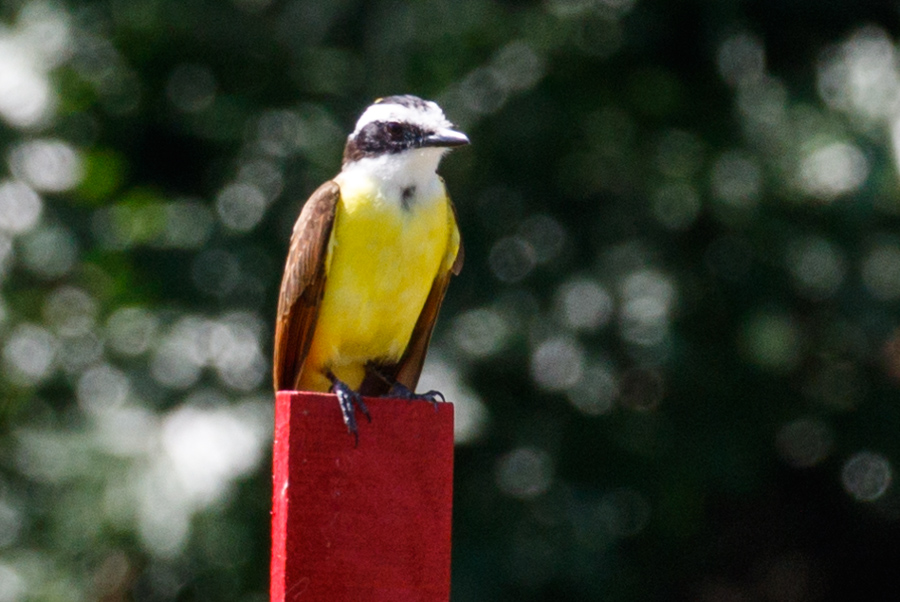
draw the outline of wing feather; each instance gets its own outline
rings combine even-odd
[[[275,391],[296,389],[297,385],[312,338],[326,279],[325,263],[334,220],[336,207],[340,197],[340,187],[333,181],[328,181],[317,189],[306,202],[294,226],[279,297],[274,344],[273,377]]]

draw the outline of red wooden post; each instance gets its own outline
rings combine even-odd
[[[449,403],[439,403],[436,410],[430,402],[366,397],[373,423],[360,416],[358,448],[342,421],[338,402],[333,394],[281,391],[276,396],[273,479],[271,602],[301,601],[440,602],[449,601],[453,452],[453,406]]]

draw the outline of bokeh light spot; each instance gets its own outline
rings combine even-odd
[[[781,457],[790,465],[796,468],[807,468],[818,464],[828,456],[833,446],[833,431],[825,422],[816,418],[801,418],[785,424],[778,432],[776,439],[776,446]]]
[[[302,142],[301,135],[306,131],[299,115],[295,112],[284,110],[271,110],[263,113],[258,120],[257,128],[258,144],[260,149],[267,154],[278,157],[283,157],[292,154]]]
[[[675,289],[669,278],[660,272],[650,269],[642,269],[628,275],[623,282],[621,289],[620,331],[625,341],[642,346],[655,346],[664,342],[668,333],[670,312],[675,300]]]
[[[658,188],[653,196],[651,209],[653,216],[661,225],[671,230],[680,230],[688,228],[696,221],[701,209],[701,202],[697,190],[690,184],[683,182],[670,182]]]
[[[49,81],[40,64],[40,57],[35,56],[33,50],[11,39],[7,33],[0,37],[0,116],[13,127],[26,128],[38,125],[52,113],[55,105],[55,97]]]
[[[897,52],[889,35],[882,28],[875,26],[866,26],[856,30],[843,44],[826,49],[818,64],[818,93],[828,105],[836,109],[846,111],[870,120],[896,114],[900,89]]]
[[[284,183],[284,178],[281,170],[273,161],[265,159],[257,158],[258,159],[248,160],[240,165],[237,176],[237,180],[251,184],[260,190],[266,198],[267,202],[271,202],[281,193]]]
[[[22,252],[20,256],[25,267],[38,275],[48,279],[58,278],[68,273],[73,267],[77,259],[78,251],[75,240],[70,231],[60,226],[54,226],[37,229],[31,232],[23,239]]]
[[[533,352],[531,360],[531,373],[533,378],[539,386],[549,391],[562,391],[575,385],[582,379],[585,362],[583,346],[573,338],[564,336],[551,338],[539,344]]]
[[[26,592],[28,588],[25,580],[20,573],[11,566],[7,564],[0,562],[0,602],[19,602],[25,599]]]
[[[202,407],[186,405],[171,412],[163,421],[161,433],[163,448],[172,461],[173,475],[187,499],[202,506],[208,505],[221,498],[231,480],[253,469],[261,459],[263,441],[268,434],[267,419],[271,413],[259,403],[253,402],[234,407]]]
[[[56,290],[48,296],[45,302],[43,314],[46,321],[58,334],[68,337],[73,337],[88,334],[95,325],[98,309],[97,301],[83,290],[69,286],[63,286]]]
[[[853,455],[844,463],[841,473],[841,481],[846,491],[856,499],[863,502],[869,502],[877,500],[886,492],[892,481],[893,475],[891,463],[882,454],[866,451],[862,451]]]
[[[488,259],[489,266],[499,281],[506,283],[515,283],[523,279],[530,273],[537,263],[537,258],[535,250],[532,245],[522,238],[517,236],[503,238],[496,242],[491,249]]]
[[[74,376],[79,374],[87,368],[100,360],[104,352],[104,342],[97,336],[96,331],[92,330],[80,335],[61,337],[57,357],[60,367],[69,375]]]
[[[170,202],[163,205],[163,218],[164,228],[157,244],[162,247],[189,249],[202,247],[212,235],[214,220],[211,210],[206,206],[198,202],[188,200]]]
[[[567,390],[567,398],[573,406],[586,415],[593,416],[605,414],[612,410],[619,391],[618,379],[611,367],[603,363],[593,363],[587,365],[584,369],[582,377],[578,382]]]
[[[816,236],[808,236],[793,241],[789,247],[784,263],[793,277],[795,286],[799,293],[811,300],[818,301],[833,296],[838,290],[843,281],[846,271],[846,262],[842,253],[834,244],[824,238]]]
[[[36,225],[41,215],[43,206],[42,200],[36,192],[21,182],[8,180],[0,183],[0,230],[15,234],[28,231]]]
[[[76,391],[79,406],[88,413],[99,414],[118,408],[126,402],[130,392],[130,381],[124,373],[112,366],[104,364],[90,369],[84,372],[78,381]]]
[[[723,79],[732,86],[736,86],[742,83],[759,79],[765,72],[765,49],[759,38],[751,33],[741,32],[728,37],[720,46],[717,53],[717,62],[719,71]]]
[[[239,232],[246,232],[254,228],[262,218],[265,212],[267,203],[264,195],[256,186],[242,182],[229,185],[222,190],[216,200],[216,206],[219,217],[226,227]]]
[[[703,157],[703,145],[699,137],[692,132],[681,130],[669,130],[662,137],[657,146],[656,165],[660,172],[666,176],[674,178],[687,178],[696,173],[702,163]]]
[[[109,316],[106,325],[106,333],[110,347],[120,354],[126,356],[136,356],[145,352],[154,341],[158,326],[158,320],[153,313],[143,307],[129,307],[125,306],[118,309]]]
[[[454,444],[463,445],[477,441],[484,434],[489,418],[489,411],[478,394],[465,383],[460,373],[454,365],[442,358],[439,350],[431,350],[424,368],[417,389],[421,391],[435,390],[443,393],[446,399],[454,404]]]
[[[542,77],[544,68],[542,60],[527,42],[519,40],[510,43],[499,50],[492,60],[492,64],[496,78],[505,89],[512,90],[524,90],[533,87]]]
[[[802,335],[794,319],[784,313],[768,312],[752,316],[745,322],[739,342],[741,351],[748,360],[762,368],[776,372],[789,372],[800,362],[803,343]]]
[[[24,514],[18,506],[13,504],[9,496],[0,496],[0,549],[7,548],[16,542],[23,526]],[[0,596],[0,601],[2,601],[2,596]]]
[[[459,93],[466,108],[476,114],[488,114],[497,111],[507,100],[507,89],[502,78],[507,77],[505,73],[498,73],[495,69],[481,67],[473,70],[459,83]]]
[[[215,77],[209,68],[203,65],[195,64],[182,64],[175,67],[169,77],[166,90],[169,99],[176,108],[187,113],[193,113],[201,111],[209,107],[215,99],[216,89]]]
[[[900,298],[900,244],[892,239],[879,241],[873,245],[863,260],[861,268],[863,282],[872,296],[881,301],[892,301]]]
[[[453,340],[458,347],[469,355],[475,358],[487,357],[495,354],[502,349],[509,335],[509,329],[503,317],[497,312],[488,308],[480,308],[466,311],[455,318],[452,332]]]
[[[827,201],[856,190],[864,184],[869,174],[869,164],[862,152],[856,145],[848,142],[837,142],[813,149],[802,157],[799,169],[800,186],[809,194],[819,199]]]
[[[576,277],[567,281],[560,286],[556,294],[556,308],[563,324],[575,330],[593,331],[603,326],[610,321],[614,308],[614,303],[611,295],[604,287],[594,280],[582,277]]]
[[[211,323],[193,316],[186,316],[173,325],[161,339],[152,356],[150,368],[153,376],[160,384],[175,389],[186,389],[198,380],[201,370],[207,363],[209,356],[208,345]]]
[[[779,145],[784,142],[783,138],[789,135],[787,110],[788,100],[788,93],[783,84],[775,78],[768,75],[759,78],[744,81],[738,86],[737,107],[745,120],[745,128],[751,136],[759,141],[764,147],[781,150]]]
[[[58,345],[56,338],[44,328],[31,324],[24,323],[17,326],[15,330],[8,335],[3,346],[3,361],[7,374],[13,381],[23,385],[36,385],[48,377],[52,371]]]
[[[198,254],[193,263],[192,270],[193,281],[198,289],[205,293],[219,297],[223,297],[232,292],[237,285],[241,275],[241,269],[237,258],[231,253],[223,249],[209,249]]]
[[[9,153],[8,159],[11,171],[15,176],[31,185],[35,190],[51,192],[61,192],[74,188],[81,181],[84,171],[82,158],[74,148],[62,140],[45,139],[28,141],[15,146]]]
[[[541,264],[550,262],[560,254],[566,239],[566,232],[562,225],[555,219],[547,215],[539,214],[527,218],[521,222],[518,229],[520,237],[530,246],[534,253],[534,261]]]
[[[753,209],[757,204],[762,182],[761,170],[757,162],[748,154],[742,151],[732,150],[724,153],[715,161],[711,176],[711,187],[714,198],[731,207],[744,210]]]
[[[225,317],[213,325],[210,335],[210,362],[215,368],[221,381],[230,388],[240,391],[251,391],[260,385],[267,367],[266,363],[262,356],[258,335],[264,330],[256,315],[244,312],[236,312]]]
[[[522,499],[532,499],[545,492],[550,488],[553,480],[554,473],[551,456],[542,450],[532,447],[520,447],[510,452],[498,460],[495,473],[497,486],[503,494]]]

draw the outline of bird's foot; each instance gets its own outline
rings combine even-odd
[[[446,402],[444,395],[438,391],[434,390],[419,394],[416,393],[401,383],[395,383],[384,397],[390,397],[404,399],[409,401],[416,400],[425,400],[431,402],[437,411],[437,404],[441,402]]]
[[[350,434],[354,436],[355,444],[357,447],[359,442],[358,426],[355,414],[357,408],[361,411],[368,421],[371,422],[371,417],[369,412],[359,393],[355,391],[345,383],[336,378],[333,374],[328,374],[332,384],[332,391],[337,397],[342,414],[343,420]]]

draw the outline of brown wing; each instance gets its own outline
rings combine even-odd
[[[279,296],[274,344],[273,378],[275,391],[295,389],[310,345],[324,288],[325,276],[325,262],[340,190],[336,182],[330,181],[322,185],[313,193],[304,206],[294,227]]]
[[[439,274],[433,284],[413,331],[408,345],[398,364],[375,367],[381,377],[366,378],[359,391],[365,395],[381,395],[388,392],[390,385],[386,382],[403,384],[411,391],[415,391],[423,366],[427,351],[440,308],[452,275],[458,275],[462,269],[464,258],[463,242],[460,236],[458,251],[450,270]],[[458,228],[458,222],[455,208],[451,200],[450,205],[453,212],[454,226]]]

